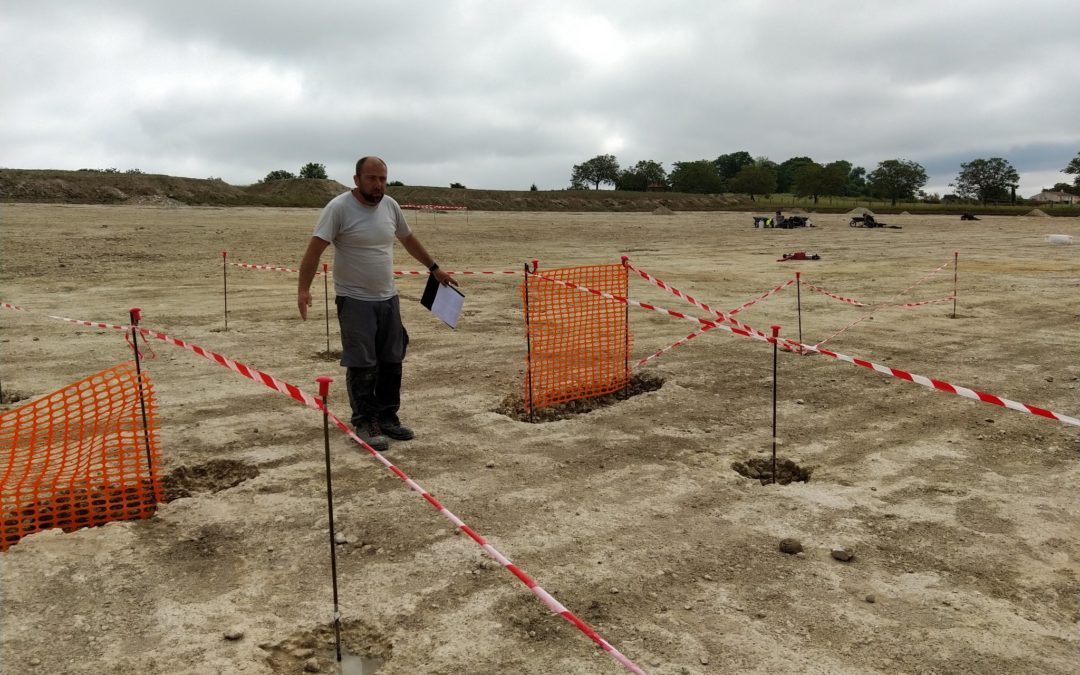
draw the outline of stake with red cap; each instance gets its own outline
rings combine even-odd
[[[336,653],[336,661],[340,664],[342,660],[340,628],[340,620],[337,577],[335,520],[334,521],[329,429],[329,413],[327,403],[327,398],[330,384],[334,379],[327,376],[321,376],[315,379],[319,386],[319,393],[323,412],[324,430],[325,463],[327,494],[332,578],[334,612],[333,610]]]
[[[772,481],[774,485],[777,484],[777,461],[776,457],[777,425],[777,380],[778,334],[780,329],[780,325],[771,325],[772,337],[772,342],[774,347],[773,354],[773,378],[772,401]]]

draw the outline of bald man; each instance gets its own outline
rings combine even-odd
[[[300,315],[305,321],[312,302],[310,288],[322,253],[329,245],[334,244],[334,283],[342,346],[341,365],[346,368],[346,381],[352,412],[351,423],[358,436],[378,452],[389,448],[389,438],[402,441],[413,439],[415,433],[398,418],[403,363],[409,339],[401,320],[399,301],[393,278],[393,247],[395,239],[442,284],[458,285],[435,261],[412,231],[398,203],[385,194],[388,172],[386,163],[378,157],[362,157],[356,164],[353,189],[332,199],[322,211],[301,262],[297,301]]]

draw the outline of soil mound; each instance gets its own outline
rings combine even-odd
[[[876,214],[869,209],[864,207],[858,207],[849,211],[846,215],[855,216],[861,216],[870,215],[876,218],[878,214]]]
[[[1025,214],[1026,217],[1050,217],[1049,215],[1040,209],[1037,208],[1032,210]]]
[[[675,213],[671,209],[664,205],[662,205],[652,211],[653,215],[672,215]]]

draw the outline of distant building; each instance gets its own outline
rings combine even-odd
[[[1030,201],[1036,202],[1049,203],[1074,204],[1080,204],[1080,195],[1076,195],[1061,191],[1048,191],[1044,190],[1031,198]]]

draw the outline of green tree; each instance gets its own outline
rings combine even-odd
[[[793,190],[795,172],[800,166],[813,163],[812,159],[808,157],[793,157],[780,164],[777,170],[777,192],[784,193],[789,193]]]
[[[880,162],[877,168],[867,176],[869,191],[876,196],[890,199],[894,206],[898,200],[914,200],[916,193],[926,184],[928,177],[923,167],[915,162],[903,159],[893,159]]]
[[[840,196],[846,193],[848,177],[852,169],[851,163],[845,160],[838,160],[824,165],[824,174],[823,179],[822,194],[832,196]]]
[[[328,178],[324,164],[311,162],[303,166],[299,174],[300,178],[307,179],[326,179]]]
[[[274,181],[292,179],[297,177],[292,173],[285,170],[275,170],[268,173],[260,182],[267,183]]]
[[[715,165],[712,161],[703,159],[689,162],[675,162],[669,177],[672,190],[677,192],[709,194],[723,192],[723,183]]]
[[[593,184],[594,189],[598,189],[601,184],[615,185],[619,178],[620,170],[618,162],[614,155],[600,155],[573,167],[571,178],[571,187],[580,188],[589,183]]]
[[[1006,159],[995,157],[988,159],[975,159],[962,165],[955,182],[949,185],[954,186],[958,195],[964,198],[979,200],[984,205],[991,199],[1008,199],[1018,186],[1019,174]]]
[[[1052,189],[1054,191],[1058,191],[1067,193],[1080,195],[1080,185],[1075,186],[1063,182],[1059,182],[1054,185]]]
[[[1074,180],[1074,187],[1080,189],[1080,152],[1078,152],[1076,157],[1071,160],[1065,169],[1063,169],[1063,173],[1070,174],[1076,174],[1076,178]]]
[[[847,178],[846,188],[844,194],[853,197],[863,196],[867,194],[867,182],[866,178],[867,172],[864,167],[853,167],[850,171]]]
[[[538,188],[536,184],[534,182],[530,187],[530,191],[534,192],[538,191]]]
[[[763,158],[751,165],[743,167],[730,182],[729,186],[732,192],[748,194],[752,202],[755,195],[769,195],[776,191],[777,180],[775,164]]]
[[[725,186],[729,186],[731,180],[745,167],[753,164],[754,160],[750,154],[745,151],[738,151],[733,153],[725,154],[719,156],[713,161],[717,169]]]
[[[465,185],[457,182],[454,182],[450,184],[450,188],[453,189],[467,189]]]
[[[814,204],[818,203],[819,197],[823,195],[840,195],[844,192],[851,167],[850,163],[845,161],[836,161],[824,166],[816,163],[802,164],[796,168],[792,190],[799,197],[812,197]]]
[[[661,163],[651,160],[640,160],[632,167],[620,172],[619,179],[616,186],[619,190],[638,191],[648,191],[652,189],[666,190],[668,186],[668,176]]]

